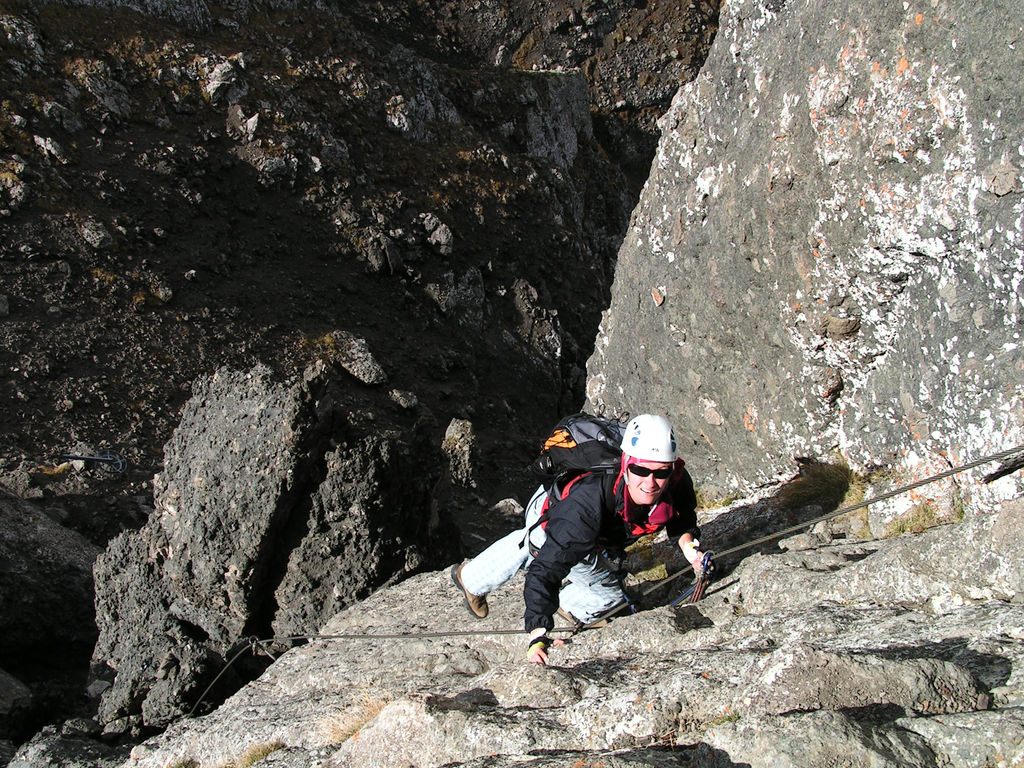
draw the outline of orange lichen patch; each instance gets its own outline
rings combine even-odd
[[[916,25],[920,26],[922,23],[924,18],[922,13],[917,13],[915,16],[914,20]]]
[[[756,429],[757,411],[753,404],[748,406],[748,407],[743,416],[744,427],[747,431],[754,432]]]
[[[897,73],[901,74],[907,70],[911,66],[906,58],[901,58],[897,65]]]

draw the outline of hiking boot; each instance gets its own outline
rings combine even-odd
[[[473,616],[479,619],[483,619],[487,616],[489,611],[486,596],[478,596],[471,593],[464,587],[461,578],[461,573],[465,563],[457,565],[453,565],[450,572],[451,577],[456,586],[460,588],[464,594],[466,607]]]

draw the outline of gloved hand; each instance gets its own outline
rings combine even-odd
[[[682,543],[681,550],[693,569],[696,576],[700,576],[703,572],[702,562],[704,553],[697,548],[700,544],[699,540],[695,539],[691,542]]]
[[[527,660],[532,663],[548,664],[548,655],[547,651],[550,646],[564,645],[564,641],[560,639],[551,639],[546,635],[546,631],[542,628],[531,632],[527,654]]]

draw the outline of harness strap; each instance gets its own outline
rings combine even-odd
[[[539,551],[533,545],[531,541],[531,535],[537,527],[545,528],[550,519],[550,511],[553,506],[567,497],[571,491],[572,486],[579,480],[594,472],[584,472],[568,479],[565,485],[560,489],[559,484],[560,478],[556,477],[547,492],[540,516],[527,530],[526,535],[518,548],[528,547],[531,556],[536,557]],[[605,472],[602,480],[600,500],[602,511],[614,514],[615,510],[615,491],[619,477],[619,473]]]

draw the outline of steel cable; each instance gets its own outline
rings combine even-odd
[[[185,717],[191,717],[213,687],[239,657],[248,650],[256,654],[259,647],[271,658],[275,658],[268,648],[270,643],[290,643],[302,641],[329,640],[371,640],[438,639],[461,636],[495,636],[524,634],[522,629],[483,629],[479,630],[456,630],[410,633],[351,633],[304,635],[295,635],[262,639],[250,637],[244,639],[247,645],[231,656],[224,667],[202,693],[196,703]],[[765,543],[870,505],[991,462],[1008,458],[1024,451],[1024,444],[1014,448],[994,453],[971,462],[896,488],[877,496],[838,509],[832,512],[715,553],[716,557],[720,558]],[[556,627],[549,632],[574,635],[578,632],[597,628],[632,603],[626,600],[590,622],[572,627]],[[643,591],[641,596],[646,596],[688,572],[683,570],[655,582]]]

